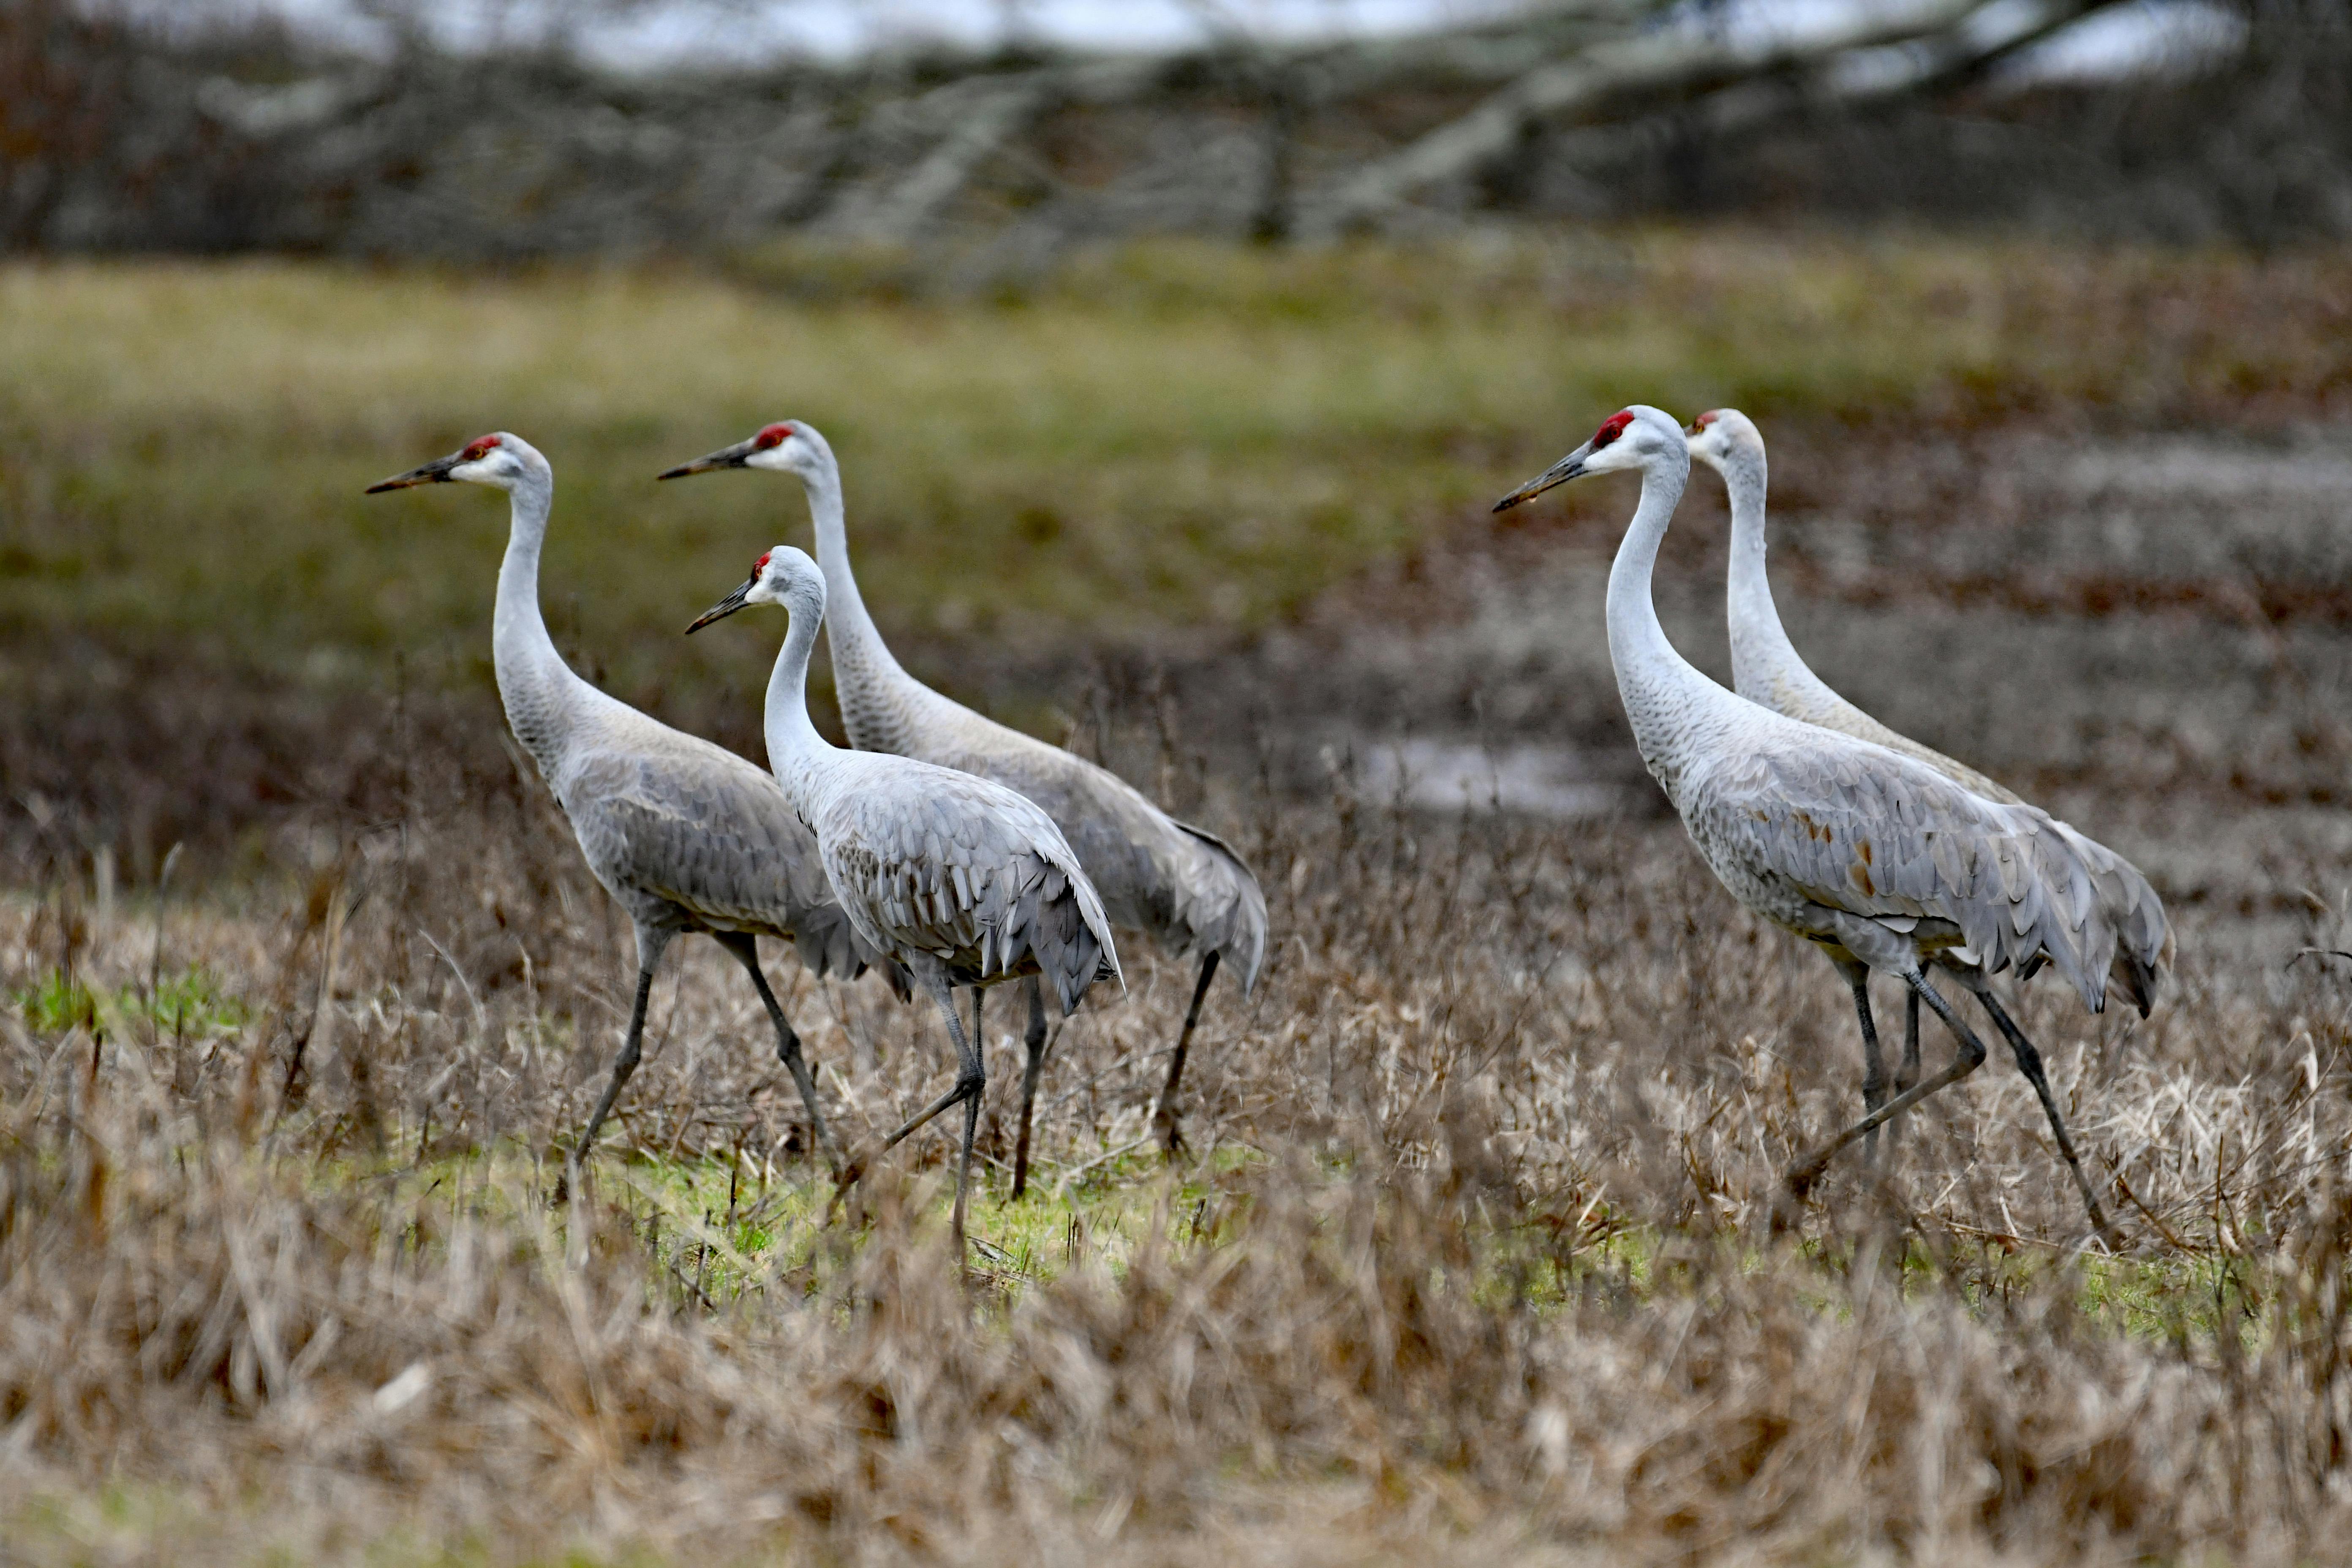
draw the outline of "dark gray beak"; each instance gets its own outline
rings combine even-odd
[[[1497,513],[1516,506],[1557,485],[1580,477],[1584,471],[1583,464],[1592,450],[1591,443],[1588,441],[1546,471],[1504,496],[1494,504],[1492,510]]]
[[[712,606],[685,629],[688,636],[705,626],[728,616],[746,606],[749,594],[759,581],[756,576],[746,581],[726,597]]]
[[[656,476],[657,479],[667,480],[724,468],[743,467],[751,454],[758,449],[754,440],[745,440],[666,470]]]
[[[436,482],[450,482],[450,471],[464,460],[464,452],[460,451],[367,487],[364,493],[373,494]]]

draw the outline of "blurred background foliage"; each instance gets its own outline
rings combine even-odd
[[[1537,0],[1405,34],[1286,38],[1251,29],[1252,6],[1207,6],[1196,44],[1109,55],[1010,27],[992,49],[919,40],[846,57],[751,45],[753,4],[692,51],[587,47],[600,17],[663,9],[644,0],[579,0],[540,8],[370,0],[358,30],[298,26],[320,4],[277,9],[218,1],[10,0],[0,7],[0,247],[37,250],[284,251],[462,260],[728,253],[785,234],[918,250],[922,286],[985,289],[1105,236],[1175,233],[1275,240],[1355,231],[1429,232],[1493,218],[1822,217],[1995,224],[2071,237],[2280,245],[2352,233],[2352,21],[2334,0],[1871,0],[1807,6],[1751,0]],[[535,14],[536,28],[475,26],[463,45],[438,20]]]

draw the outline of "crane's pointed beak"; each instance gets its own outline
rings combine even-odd
[[[656,479],[667,480],[724,468],[744,467],[750,456],[758,449],[754,441],[747,440],[710,453],[703,457],[665,470],[656,476]]]
[[[726,597],[712,606],[686,628],[686,634],[689,635],[745,607],[749,602],[748,595],[759,580],[755,577],[747,580]]]
[[[464,454],[460,451],[367,487],[363,493],[373,494],[436,482],[450,482],[451,470],[464,460]]]
[[[1591,451],[1591,443],[1588,442],[1538,476],[1504,496],[1494,504],[1492,510],[1498,513],[1520,504],[1555,486],[1581,476],[1585,470],[1583,465]]]

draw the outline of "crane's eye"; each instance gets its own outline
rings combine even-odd
[[[1614,442],[1633,421],[1635,416],[1629,408],[1612,416],[1600,427],[1591,444],[1595,451]]]
[[[778,423],[763,427],[756,436],[754,441],[755,449],[765,450],[773,448],[781,445],[793,434],[793,427],[788,423]]]
[[[499,437],[494,434],[479,437],[468,444],[462,453],[462,460],[469,463],[478,461],[502,444]]]
[[[764,574],[773,552],[764,552],[755,563],[751,575],[754,580],[761,578]]]

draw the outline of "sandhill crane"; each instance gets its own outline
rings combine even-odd
[[[1103,905],[1068,843],[1042,808],[1009,788],[964,773],[898,755],[837,749],[820,737],[806,711],[804,678],[827,598],[825,575],[798,549],[781,545],[761,556],[748,580],[692,624],[690,633],[753,604],[781,604],[789,612],[789,628],[766,692],[763,727],[775,778],[816,839],[834,895],[862,939],[902,964],[940,1005],[959,1056],[959,1076],[951,1090],[891,1135],[887,1150],[959,1101],[966,1107],[951,1228],[960,1252],[964,1239],[969,1173],[985,1074],[979,1028],[980,988],[1020,976],[1043,977],[1066,1017],[1097,978],[1120,978],[1116,951]],[[955,1014],[950,987],[974,987],[973,1034],[967,1038]]]
[[[1681,426],[1662,410],[1638,405],[1612,416],[1586,444],[1496,503],[1499,511],[1584,473],[1640,470],[1641,500],[1609,574],[1607,623],[1612,663],[1637,746],[1711,870],[1753,912],[1823,949],[1843,970],[1855,964],[1898,977],[1945,1024],[1958,1045],[1951,1065],[1881,1104],[1788,1170],[1787,1186],[1800,1199],[1838,1151],[1982,1064],[1985,1047],[1927,980],[1924,964],[1963,946],[1977,959],[1963,979],[2045,957],[2096,1012],[2118,932],[2095,897],[2095,877],[2067,834],[2040,810],[1979,797],[1903,753],[1770,711],[1719,686],[1683,658],[1665,637],[1650,593],[1655,556],[1688,479],[1690,458]],[[2061,1142],[2102,1239],[2114,1235],[2068,1142]],[[1866,1050],[1876,1053],[1865,988],[1854,988]]]
[[[777,1031],[777,1055],[800,1090],[820,1150],[837,1176],[843,1168],[798,1037],[764,977],[757,954],[757,934],[786,938],[813,973],[859,973],[870,955],[828,888],[814,840],[771,775],[730,752],[658,722],[596,689],[565,664],[549,635],[538,601],[538,567],[551,506],[552,469],[541,453],[516,436],[502,432],[480,437],[457,452],[370,487],[367,493],[458,480],[505,489],[512,499],[509,538],[499,575],[493,629],[495,670],[509,726],[562,805],[592,873],[632,918],[638,957],[636,989],[623,1047],[572,1158],[583,1157],[638,1063],[652,982],[662,953],[680,932],[708,931],[744,969]]]
[[[1771,593],[1766,563],[1767,457],[1763,440],[1753,422],[1735,408],[1703,412],[1685,432],[1690,454],[1723,476],[1730,502],[1731,528],[1727,606],[1735,688],[1740,695],[1784,715],[1883,745],[1923,763],[1971,793],[2006,805],[2025,805],[2023,799],[1979,772],[1884,725],[1832,690],[1799,656],[1783,627]],[[2095,896],[2119,934],[2108,980],[2146,1016],[2171,947],[2171,934],[2161,901],[2138,870],[2118,854],[2061,823],[2095,878]],[[1987,988],[1973,987],[2044,1106],[2063,1150],[2068,1142],[2037,1051]],[[1918,998],[1906,992],[1905,1058],[1897,1091],[1916,1080],[1918,1066]],[[1874,1106],[1883,1085],[1883,1068],[1874,1060],[1866,1063],[1865,1097]],[[1948,952],[1941,957],[1948,966],[1963,962]]]
[[[1076,850],[1116,926],[1148,932],[1168,951],[1200,960],[1196,984],[1150,1119],[1171,1154],[1180,1144],[1176,1099],[1191,1040],[1221,959],[1235,965],[1245,995],[1253,987],[1262,961],[1267,927],[1265,898],[1253,874],[1232,847],[1214,835],[1174,819],[1115,774],[1056,747],[989,720],[919,682],[897,663],[866,609],[848,558],[839,466],[824,437],[804,422],[771,424],[743,441],[663,472],[664,480],[723,468],[751,468],[797,475],[803,484],[832,601],[828,637],[844,725],[854,746],[920,759],[999,782],[1043,806]],[[1032,1108],[1046,1041],[1043,1005],[1032,987],[1013,1190],[1016,1198],[1025,1190]]]

